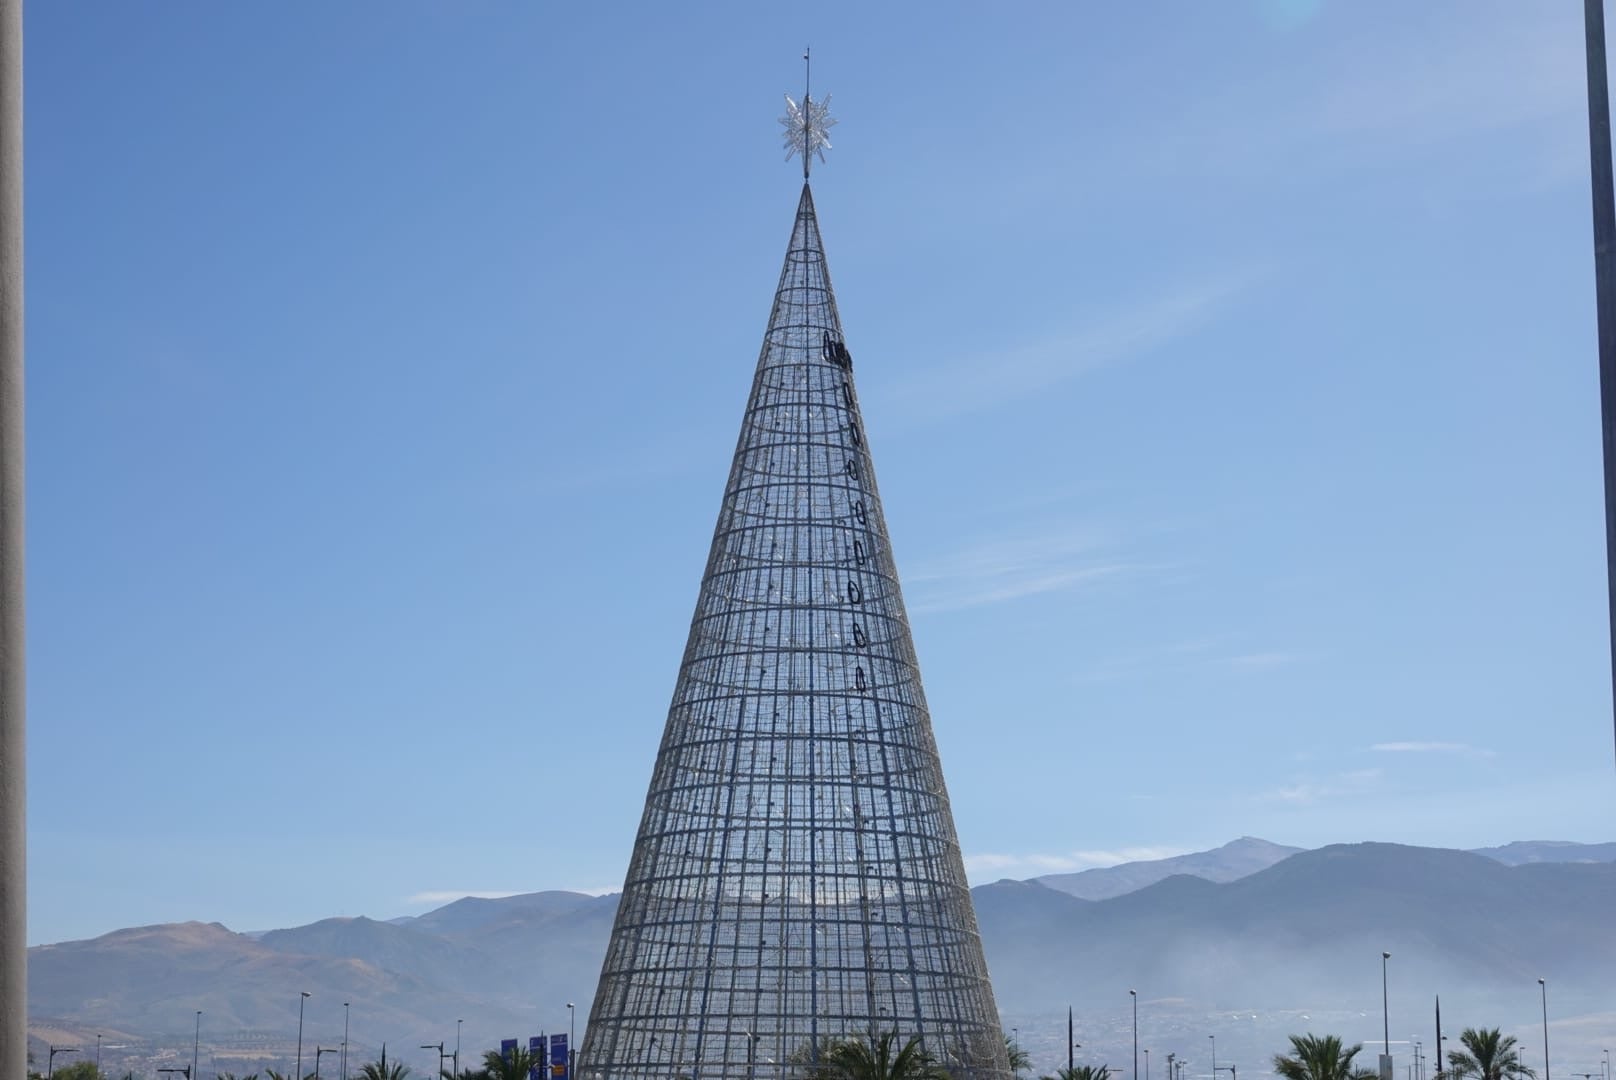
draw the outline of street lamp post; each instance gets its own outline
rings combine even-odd
[[[565,1004],[569,1014],[569,1027],[567,1080],[576,1080],[574,1068],[577,1056],[577,1051],[575,1037],[575,1005],[572,1001]]]
[[[450,1056],[444,1052],[445,1043],[441,1041],[437,1044],[421,1044],[421,1048],[426,1049],[435,1049],[438,1053],[438,1068],[440,1079],[443,1068],[443,1061]]]
[[[1383,1052],[1386,1056],[1390,1057],[1389,1042],[1389,1004],[1387,974],[1387,964],[1391,953],[1383,951],[1382,955],[1383,963]]]
[[[1550,1080],[1549,1047],[1546,1001],[1546,981],[1542,978],[1538,978],[1541,992],[1543,1035],[1545,1061],[1544,1080]]]
[[[299,1007],[299,1019],[297,1045],[296,1070],[295,1074],[296,1080],[301,1080],[302,1076],[301,1067],[301,1043],[303,1031],[304,1011],[304,1005],[307,999],[311,996],[309,992],[300,992]]]
[[[1212,1080],[1216,1080],[1216,1073],[1217,1071],[1215,1049],[1215,1033],[1208,1036],[1211,1043],[1212,1071]]]
[[[460,1075],[459,1064],[459,1058],[461,1043],[461,1031],[464,1019],[457,1019],[456,1041],[453,1059],[453,1069],[456,1080],[459,1080]]]
[[[1142,1051],[1144,1058],[1144,1080],[1149,1080],[1150,1075],[1149,1058],[1149,1049],[1147,1048]]]
[[[49,1055],[48,1062],[47,1079],[53,1075],[54,1057],[58,1054],[66,1054],[79,1052],[78,1048],[70,1047],[57,1047],[53,1045],[48,1047]]]
[[[1137,992],[1130,988],[1129,993],[1132,1005],[1133,1049],[1133,1072],[1131,1080],[1139,1080],[1139,1056],[1137,1024]]]
[[[347,1080],[347,1057],[349,1037],[350,1002],[344,1002],[344,1035],[341,1050],[340,1064],[341,1080]]]
[[[199,1044],[200,1022],[202,1015],[202,1010],[196,1010],[196,1014],[195,1029],[193,1047],[193,1058],[191,1076],[193,1077],[197,1076],[199,1049]]]
[[[329,1048],[316,1046],[316,1059],[315,1080],[319,1080],[320,1070],[320,1062],[324,1053],[339,1053],[338,1048]]]
[[[101,1080],[102,1073],[101,1062],[101,1049],[102,1035],[98,1032],[96,1036],[97,1041],[96,1058],[96,1074],[97,1080]]]

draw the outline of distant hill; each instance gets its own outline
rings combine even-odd
[[[1157,860],[1140,861],[1072,873],[1047,875],[1032,879],[1043,885],[1087,900],[1102,900],[1132,892],[1177,874],[1186,874],[1214,882],[1232,881],[1264,869],[1303,850],[1251,837],[1243,837],[1216,849]]]
[[[1546,862],[1605,862],[1616,861],[1616,843],[1587,844],[1559,841],[1517,841],[1498,847],[1471,849],[1475,853],[1489,857],[1509,865]]]
[[[1251,837],[1243,837],[1215,849],[1156,860],[1137,861],[1072,873],[1047,875],[1030,880],[1083,899],[1103,900],[1135,891],[1179,873],[1219,883],[1234,881],[1265,869],[1305,850]],[[1616,843],[1587,844],[1561,841],[1517,841],[1502,846],[1472,849],[1473,853],[1513,866],[1527,863],[1598,862],[1616,861]]]
[[[1001,882],[972,891],[1001,1009],[1033,1009],[1052,1000],[1084,1001],[1092,988],[1114,997],[1117,985],[1144,985],[1217,1008],[1276,1007],[1285,1002],[1306,1002],[1317,1008],[1363,1000],[1363,973],[1383,949],[1395,954],[1399,971],[1416,972],[1424,985],[1462,985],[1473,991],[1533,985],[1538,974],[1551,970],[1569,995],[1596,988],[1616,959],[1616,927],[1609,915],[1616,892],[1616,863],[1541,863],[1512,867],[1473,853],[1385,844],[1340,845],[1299,853],[1256,873],[1223,885],[1187,875],[1172,876],[1138,891],[1102,901],[1085,901],[1035,883]],[[1072,958],[1068,964],[1050,964],[1051,954]]]
[[[1170,1002],[1192,1023],[1208,1012],[1335,1008],[1353,1017],[1379,1002],[1379,952],[1390,950],[1402,993],[1443,991],[1445,1009],[1505,1010],[1533,1005],[1536,977],[1549,973],[1557,1010],[1602,1007],[1610,970],[1616,969],[1616,861],[1526,861],[1514,866],[1484,854],[1369,843],[1302,851],[1226,883],[1178,872],[1121,895],[1091,901],[1036,881],[1001,882],[972,890],[999,1007],[1008,1015],[1114,1009],[1127,988],[1138,987],[1160,1023]],[[29,950],[30,1023],[55,1040],[90,1039],[100,1030],[141,1033],[157,1047],[189,1043],[194,1009],[205,1009],[205,1042],[242,1060],[283,1064],[297,1021],[298,991],[310,991],[305,1042],[331,1046],[341,1034],[342,1002],[351,1002],[355,1053],[451,1035],[462,1018],[467,1045],[480,1046],[566,1022],[566,1002],[575,1002],[584,1025],[619,897],[545,892],[491,900],[464,899],[402,923],[343,917],[248,937],[211,922],[142,927]],[[1258,859],[1262,841],[1227,844]],[[1207,872],[1233,873],[1237,859],[1224,859]]]

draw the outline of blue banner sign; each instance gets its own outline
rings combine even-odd
[[[568,1038],[566,1034],[550,1035],[549,1050],[550,1071],[552,1080],[570,1080],[569,1071]]]
[[[507,1062],[511,1061],[518,1046],[518,1039],[502,1039],[500,1046],[501,1057]]]

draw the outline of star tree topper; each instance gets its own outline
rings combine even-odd
[[[817,155],[819,161],[824,162],[824,150],[832,148],[827,131],[838,122],[828,114],[829,95],[822,101],[816,101],[806,92],[800,107],[789,95],[785,96],[787,113],[778,120],[785,130],[783,136],[787,161],[800,154],[803,161],[804,178],[808,178],[812,158]]]

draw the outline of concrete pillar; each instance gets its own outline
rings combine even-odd
[[[0,1077],[26,1076],[27,1030],[26,969],[24,542],[24,288],[23,235],[23,0],[0,0]]]

